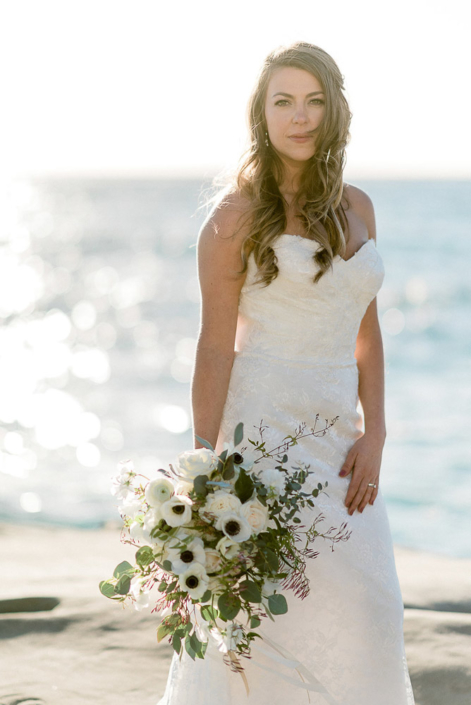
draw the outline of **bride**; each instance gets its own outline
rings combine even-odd
[[[263,626],[265,634],[311,672],[326,690],[317,693],[305,689],[301,677],[282,657],[257,650],[243,665],[250,690],[247,696],[242,678],[225,666],[216,648],[209,644],[205,660],[192,661],[187,654],[173,656],[165,693],[158,705],[301,705],[414,705],[414,701],[404,649],[402,597],[396,571],[390,528],[380,486],[380,466],[386,435],[384,412],[384,358],[375,298],[384,279],[384,266],[377,248],[373,205],[366,192],[342,181],[351,115],[343,91],[343,77],[332,57],[317,46],[298,42],[272,52],[265,60],[248,105],[250,145],[231,182],[218,195],[198,237],[198,271],[202,297],[201,325],[192,384],[194,434],[209,440],[219,454],[240,420],[244,422],[245,437],[259,440],[256,430],[263,424],[265,441],[276,446],[301,423],[312,426],[317,413],[322,421],[340,417],[323,437],[307,436],[290,450],[290,458],[311,464],[315,484],[328,481],[327,493],[319,493],[315,508],[306,508],[303,525],[319,517],[325,528],[348,522],[351,538],[332,547],[316,544],[320,554],[307,565],[311,593],[303,601],[286,591],[289,613]]]

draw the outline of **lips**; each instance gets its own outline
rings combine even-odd
[[[288,136],[291,138],[305,138],[311,136],[311,132],[307,132],[303,133],[298,133],[290,135]]]

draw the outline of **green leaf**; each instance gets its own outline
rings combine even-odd
[[[277,615],[285,614],[288,610],[288,608],[285,596],[281,594],[272,594],[268,599],[269,607],[272,614]]]
[[[125,561],[121,563],[114,569],[113,575],[115,578],[119,578],[124,574],[130,571],[131,575],[134,575],[135,571],[131,564],[129,562]]]
[[[214,449],[212,445],[206,440],[195,434],[195,438],[205,447],[209,449],[214,452]]]
[[[197,655],[199,658],[204,659],[206,651],[208,644],[208,642],[204,642],[201,644],[201,648]]]
[[[240,594],[243,599],[250,602],[259,603],[262,601],[262,598],[260,590],[256,583],[246,580],[240,584]]]
[[[315,489],[312,491],[312,495],[315,497],[317,497],[319,493],[319,490],[317,489]]]
[[[209,622],[217,620],[216,619],[218,614],[216,609],[210,605],[205,605],[201,607],[201,614],[203,618],[204,619]]]
[[[158,589],[159,592],[164,592],[167,588],[167,583],[163,581],[159,584]]]
[[[261,622],[260,618],[252,615],[250,623],[250,628],[253,629],[258,627],[259,625],[260,627]]]
[[[159,643],[168,635],[173,633],[175,629],[174,625],[169,624],[165,623],[161,623],[158,628],[157,631],[157,640]]]
[[[235,483],[235,490],[237,495],[241,501],[243,503],[249,500],[252,496],[254,489],[254,483],[250,477],[243,468],[240,468],[239,473],[238,479]]]
[[[271,570],[277,572],[279,563],[277,555],[270,549],[265,547],[264,552],[265,556]]]
[[[145,567],[154,561],[153,549],[149,546],[143,546],[137,550],[135,558],[137,563],[140,567]]]
[[[318,491],[322,490],[322,484],[320,483],[318,483],[317,488],[320,490]]]
[[[200,602],[204,603],[209,601],[211,598],[211,596],[212,594],[210,590],[206,590],[206,591],[200,599]]]
[[[185,639],[185,648],[190,657],[194,660],[195,660],[195,655],[196,655],[191,645],[190,641],[190,637],[187,635]]]
[[[237,615],[241,607],[241,603],[240,598],[236,595],[229,592],[225,592],[221,594],[218,600],[218,608],[221,615],[225,620],[230,620],[234,619]]]
[[[115,585],[108,580],[104,581],[99,582],[99,588],[101,593],[105,596],[109,598],[113,598],[115,595]]]
[[[181,648],[181,638],[175,634],[172,640],[172,644],[173,648],[177,654],[180,654]]]
[[[198,497],[204,498],[208,494],[208,490],[206,484],[209,479],[207,475],[198,475],[194,480],[194,490]]]
[[[121,595],[125,595],[129,593],[131,583],[131,579],[129,575],[123,574],[119,579],[115,587],[115,593]]]
[[[295,523],[301,523],[301,519],[297,517],[293,517],[292,521]]]
[[[232,454],[227,460],[224,466],[224,468],[222,476],[224,480],[229,480],[233,478],[235,474],[233,458]]]
[[[234,432],[234,446],[238,445],[242,442],[243,438],[243,423],[241,422],[237,424],[237,425]]]
[[[172,565],[171,561],[167,560],[164,560],[162,564],[164,570],[168,572],[172,570]]]
[[[201,645],[201,643],[197,637],[195,632],[193,632],[190,637],[190,644],[196,654],[200,651]]]

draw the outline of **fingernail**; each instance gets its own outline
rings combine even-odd
[[[345,476],[346,473],[343,469],[340,473],[340,476],[343,476],[341,477]]]

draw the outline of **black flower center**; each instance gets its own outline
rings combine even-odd
[[[172,506],[172,510],[174,514],[180,515],[184,513],[185,508],[183,504],[177,504]]]
[[[240,524],[235,520],[229,520],[225,526],[226,531],[231,537],[240,533]]]
[[[187,578],[185,582],[186,586],[190,589],[194,589],[198,587],[199,583],[199,580],[197,576],[193,575],[192,575]]]
[[[192,551],[190,550],[184,550],[180,555],[181,560],[185,563],[191,563],[194,559],[194,555]]]
[[[240,453],[236,452],[233,455],[233,460],[234,464],[239,464],[243,462],[243,457]]]

